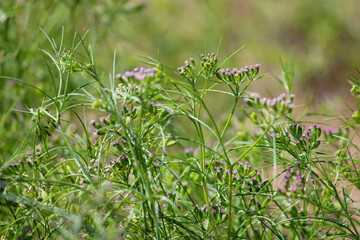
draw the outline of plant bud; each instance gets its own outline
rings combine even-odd
[[[313,149],[317,148],[320,144],[322,142],[318,141],[315,141],[312,146],[312,150]]]
[[[350,91],[355,95],[359,95],[360,94],[360,90],[359,86],[355,85],[353,85],[352,89]]]
[[[107,109],[107,105],[104,103],[102,103],[101,106],[102,109]]]
[[[41,197],[45,200],[48,196],[49,195],[45,192],[47,191],[42,190],[41,193]]]
[[[95,122],[92,122],[92,125],[97,129],[101,129],[102,127],[99,123]]]
[[[105,118],[104,117],[103,123],[104,121],[104,124],[108,126],[112,124],[112,123],[109,119]]]
[[[258,124],[257,116],[259,116],[255,113],[257,112],[253,112],[250,116],[251,121],[256,124]]]
[[[92,107],[93,109],[97,109],[100,108],[101,103],[97,100],[96,99],[93,103]]]
[[[169,138],[166,142],[166,146],[172,146],[176,144],[176,141],[174,140],[169,140]]]
[[[106,130],[102,129],[98,129],[96,133],[99,135],[105,135],[107,133]]]
[[[93,68],[92,64],[89,63],[85,65],[88,70],[92,70]]]
[[[356,123],[360,123],[360,112],[359,111],[355,111],[352,116],[352,118]]]

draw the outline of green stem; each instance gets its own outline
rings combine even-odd
[[[228,207],[228,218],[227,235],[227,239],[230,240],[231,236],[231,232],[232,218],[231,214],[232,208],[232,182],[233,178],[232,177],[233,165],[231,165],[229,171],[229,193],[228,200],[229,198]]]
[[[221,140],[223,138],[228,127],[231,121],[237,105],[238,99],[238,97],[236,97],[234,103],[232,110],[226,122],[222,132],[220,136]],[[219,147],[220,143],[221,142],[218,142],[216,148],[214,149],[217,149]]]
[[[241,160],[256,146],[263,138],[268,131],[272,126],[272,124],[269,124],[267,128],[265,129],[263,134],[246,150],[237,160],[232,166],[234,166],[237,162]]]
[[[202,180],[202,186],[208,211],[209,217],[210,215],[210,220],[212,228],[215,233],[216,239],[219,239],[218,233],[216,227],[215,222],[210,210],[210,205],[207,187],[206,175],[204,174]],[[199,140],[201,143],[200,147],[200,151],[201,171],[205,173],[206,170],[205,161],[204,137],[202,129],[201,123],[198,123],[198,128],[197,126],[199,136]],[[198,109],[197,118],[200,119],[201,111],[202,104],[204,101],[204,97],[206,92],[206,88],[208,83],[209,78],[206,78],[205,81],[202,93],[200,97],[200,100],[201,104],[200,104]],[[194,94],[199,95],[195,88],[194,84],[193,86]],[[195,105],[195,100],[194,103],[194,114],[196,110]]]
[[[202,144],[201,143],[200,147],[201,165],[202,171],[205,171],[205,158],[204,153],[205,149],[204,148],[204,143],[205,145],[203,134],[200,140]],[[200,102],[203,103],[207,85],[208,83],[208,78],[206,78],[204,84],[202,93],[200,97]],[[201,111],[202,104],[200,104],[198,109],[197,118],[200,119]],[[202,128],[200,123],[198,123],[199,125],[199,129],[202,133]],[[195,112],[195,107],[194,110]],[[195,89],[195,86],[194,87]]]
[[[61,124],[59,120],[58,123],[58,124],[60,132],[63,138],[68,146],[68,147],[73,154],[74,158],[76,162],[80,168],[85,177],[87,178],[92,185],[94,185],[94,183],[91,178],[89,173],[82,163],[80,159],[78,157],[73,147],[65,133]]]

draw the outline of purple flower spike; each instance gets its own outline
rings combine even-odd
[[[145,79],[146,75],[145,74],[137,75],[139,74],[135,75],[136,80],[140,81],[144,79]]]
[[[270,104],[271,107],[274,107],[277,101],[277,99],[275,98],[273,98]]]
[[[286,172],[283,174],[285,178],[290,178],[290,173]]]
[[[125,77],[131,77],[132,76],[132,72],[126,71],[124,74]]]
[[[267,99],[266,101],[266,105],[270,106],[272,100],[271,99]]]
[[[287,94],[283,93],[278,96],[282,99],[283,99],[287,96],[285,95]]]

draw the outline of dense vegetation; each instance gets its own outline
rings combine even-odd
[[[295,95],[293,64],[281,62],[282,75],[274,78],[264,68],[264,63],[246,61],[240,64],[237,56],[250,50],[241,48],[226,57],[219,50],[229,51],[224,43],[201,54],[195,54],[178,66],[177,56],[166,53],[163,61],[161,49],[158,57],[144,57],[136,64],[130,50],[119,53],[93,41],[101,33],[112,41],[110,22],[131,14],[139,16],[148,6],[131,1],[105,2],[90,1],[92,7],[87,8],[81,1],[48,3],[40,12],[54,8],[62,22],[77,18],[77,11],[87,11],[101,18],[99,29],[84,35],[77,34],[70,40],[71,31],[75,31],[77,22],[67,28],[56,27],[61,34],[49,34],[52,29],[40,29],[20,45],[15,40],[23,30],[19,21],[23,8],[35,18],[26,22],[31,26],[32,22],[43,21],[44,17],[36,14],[36,2],[15,3],[10,2],[1,7],[0,18],[5,24],[1,27],[2,61],[0,65],[2,84],[0,114],[0,215],[1,239],[360,239],[359,192],[360,186],[358,133],[360,120],[360,112],[352,109],[350,114],[339,116],[329,114],[317,116],[317,121],[305,120],[314,115],[305,104],[304,96]],[[360,73],[356,67],[348,77],[353,102],[349,107],[358,105],[360,90]],[[252,85],[263,86],[276,79],[284,93],[265,93],[266,89],[257,89],[261,94],[254,92]],[[69,14],[70,18],[62,18],[61,13]],[[94,54],[93,43],[100,53]],[[53,26],[58,25],[58,20],[53,19]],[[97,69],[108,69],[105,74]]]

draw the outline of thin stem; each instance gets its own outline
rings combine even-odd
[[[202,180],[202,186],[208,211],[212,228],[214,230],[216,238],[219,239],[218,233],[216,227],[215,222],[210,210],[210,204],[208,195],[207,182],[207,176],[204,174]],[[201,142],[200,149],[200,153],[201,171],[204,173],[205,171],[205,149],[204,144],[205,146],[205,141],[202,129],[202,126],[200,122],[197,122],[198,127],[197,127],[199,138],[200,144]],[[200,119],[202,105],[206,91],[207,84],[209,79],[207,77],[204,84],[202,93],[200,97],[200,104],[198,109],[197,118]],[[194,94],[199,95],[195,88],[194,84],[193,86]],[[196,111],[195,104],[196,104],[195,99],[197,98],[194,98],[194,111]]]

